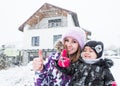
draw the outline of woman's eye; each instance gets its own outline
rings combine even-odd
[[[72,42],[76,43],[78,42],[74,41]]]
[[[67,38],[66,40],[65,38],[65,42],[68,42]]]

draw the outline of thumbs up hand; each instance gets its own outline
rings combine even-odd
[[[43,68],[43,59],[42,50],[39,50],[38,55],[40,56],[38,58],[34,58],[33,61],[33,70],[37,71],[41,71]]]
[[[70,63],[70,60],[67,56],[67,50],[65,49],[63,49],[61,53],[61,56],[58,61],[58,65],[61,67],[65,67],[63,68],[68,67],[69,67]]]

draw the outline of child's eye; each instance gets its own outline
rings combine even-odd
[[[83,52],[86,52],[88,50],[84,49]]]
[[[90,52],[95,52],[92,50],[90,50]]]

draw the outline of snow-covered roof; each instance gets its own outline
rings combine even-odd
[[[54,5],[53,5],[46,3],[42,5],[33,15],[29,18],[18,28],[20,31],[24,31],[24,26],[27,24],[31,26],[38,23],[40,21],[44,18],[54,17],[59,16],[67,16],[67,14],[71,14],[74,22],[75,24],[75,26],[79,26],[79,22],[77,16],[78,15],[74,12],[61,8]]]

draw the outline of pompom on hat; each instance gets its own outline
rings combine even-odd
[[[63,34],[62,39],[62,43],[66,37],[71,37],[77,40],[81,49],[84,47],[86,40],[86,36],[85,32],[82,28],[78,27],[71,27]]]
[[[94,50],[97,55],[97,58],[100,58],[102,56],[104,48],[104,44],[100,41],[97,41],[91,40],[89,41],[85,44],[84,49],[87,45],[88,46]]]

